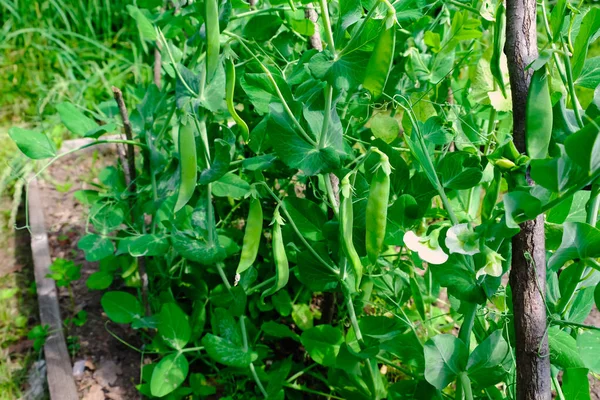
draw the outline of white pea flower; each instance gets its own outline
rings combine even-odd
[[[445,263],[448,259],[448,255],[443,251],[439,245],[438,240],[439,231],[433,231],[430,235],[423,237],[419,237],[412,231],[407,231],[404,235],[403,239],[406,246],[411,250],[418,253],[420,258],[427,263],[437,265]]]
[[[478,239],[478,235],[469,228],[468,224],[464,223],[462,224],[458,224],[448,229],[446,236],[445,243],[451,253],[457,253],[471,256],[480,253]]]
[[[487,247],[485,247],[484,252],[486,257],[485,266],[478,271],[477,272],[476,277],[478,278],[481,276],[486,274],[495,277],[499,277],[503,275],[503,270],[502,261],[506,260],[498,253],[494,251]]]

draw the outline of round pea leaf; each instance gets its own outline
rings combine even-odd
[[[177,350],[182,350],[189,341],[191,334],[191,329],[187,315],[183,312],[177,304],[173,303],[163,304],[159,317],[158,331],[162,338],[168,345]]]
[[[157,397],[163,397],[177,389],[184,381],[188,374],[189,368],[189,364],[185,356],[180,353],[175,354],[171,354],[165,357],[157,364],[152,373],[150,384],[151,394]]]
[[[85,257],[87,261],[98,261],[110,256],[114,253],[114,246],[112,242],[107,238],[102,237],[98,235],[92,234],[88,234],[80,239],[78,243],[78,248],[85,252]]]
[[[428,382],[439,390],[443,389],[454,380],[459,373],[465,371],[468,357],[468,350],[464,343],[455,336],[448,334],[440,334],[427,341],[424,346],[425,362],[425,377]]]
[[[137,298],[127,292],[117,291],[112,291],[104,294],[101,300],[101,304],[109,319],[117,323],[125,324],[130,323],[135,319],[140,318],[143,313],[141,305]]]
[[[9,136],[16,144],[19,149],[30,159],[41,159],[50,158],[56,156],[56,150],[54,144],[47,136],[42,133],[29,130],[17,127],[14,127],[9,130]]]
[[[307,351],[316,363],[326,366],[331,366],[335,365],[335,361],[340,349],[343,340],[340,330],[328,325],[319,325],[303,332],[301,336],[301,341]]]
[[[400,131],[400,126],[397,120],[389,115],[381,114],[376,114],[371,121],[371,131],[375,137],[381,139],[388,144],[393,142],[397,138]]]

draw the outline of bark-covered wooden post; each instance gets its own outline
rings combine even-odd
[[[544,232],[544,215],[540,215],[534,220],[521,224],[521,231],[512,240],[512,264],[510,276],[510,284],[512,292],[514,312],[517,368],[516,380],[518,400],[551,400],[551,380],[546,331],[547,321],[544,301],[546,277],[545,239]],[[521,153],[525,153],[526,121],[526,101],[533,69],[524,69],[538,57],[536,25],[536,0],[506,0],[506,38],[505,51],[508,61],[513,107],[513,136],[515,145]],[[532,180],[527,178],[530,185]]]

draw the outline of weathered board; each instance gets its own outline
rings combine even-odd
[[[45,343],[44,351],[47,368],[48,384],[51,400],[79,400],[77,389],[72,374],[72,367],[63,332],[55,282],[47,276],[51,262],[48,238],[45,227],[43,208],[39,193],[37,182],[35,178],[29,185],[28,196],[28,210],[31,233],[31,246],[33,257],[41,324],[50,326],[49,335]]]

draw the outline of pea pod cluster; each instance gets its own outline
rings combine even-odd
[[[261,301],[264,301],[265,297],[272,295],[284,287],[287,283],[289,279],[289,264],[286,253],[282,234],[281,227],[283,224],[283,220],[277,208],[274,213],[273,221],[272,240],[272,248],[274,261],[276,269],[275,280],[274,285],[261,294]]]
[[[237,275],[245,271],[252,266],[257,256],[262,232],[263,218],[262,206],[259,199],[253,198],[250,203],[248,218],[247,218],[242,250],[240,261],[236,271]]]
[[[388,157],[383,153],[376,149],[373,150],[380,155],[380,162],[373,176],[370,186],[370,191],[367,203],[366,214],[366,248],[368,257],[371,264],[375,265],[382,250],[386,230],[387,220],[387,213],[390,190],[390,178],[391,168]]]
[[[174,212],[177,212],[186,205],[193,195],[196,186],[197,178],[197,160],[195,136],[192,126],[188,124],[182,124],[177,135],[178,140],[180,179],[179,190]]]
[[[353,213],[352,187],[350,183],[350,173],[342,179],[340,191],[341,195],[339,214],[340,239],[343,252],[349,263],[354,273],[356,281],[356,290],[359,290],[363,272],[363,267],[359,256],[354,246],[353,239],[353,222],[354,218]]]

